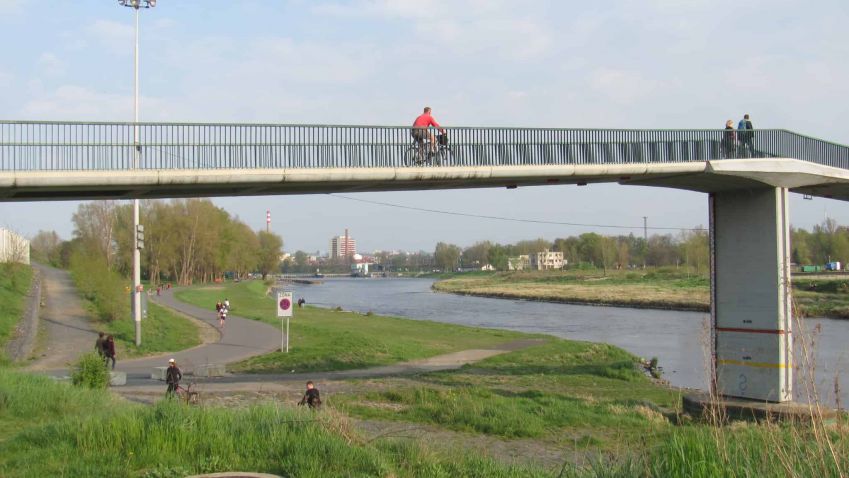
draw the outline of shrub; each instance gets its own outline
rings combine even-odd
[[[104,363],[104,359],[96,352],[92,352],[82,355],[74,365],[71,379],[73,384],[93,389],[99,389],[106,388],[109,382],[109,375]]]

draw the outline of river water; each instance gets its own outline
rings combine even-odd
[[[607,343],[618,346],[644,358],[657,357],[667,380],[674,386],[706,389],[708,381],[709,317],[707,313],[576,305],[475,297],[432,292],[432,279],[388,279],[332,278],[319,285],[294,285],[294,297],[304,297],[308,304],[357,311],[473,326],[547,334],[568,339]],[[805,335],[813,340],[816,384],[822,403],[832,406],[836,404],[835,379],[840,385],[839,395],[841,404],[849,403],[849,378],[849,321],[826,319],[807,319],[803,325],[813,333]],[[809,373],[796,370],[795,398],[807,402],[804,376],[810,377]],[[800,335],[798,326],[794,333],[798,342]],[[797,365],[803,362],[797,357]]]

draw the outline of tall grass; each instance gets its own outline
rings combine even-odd
[[[159,477],[232,470],[247,470],[301,477],[357,476],[410,477],[476,476],[481,477],[535,477],[548,476],[541,470],[527,467],[507,466],[482,457],[438,455],[413,443],[369,442],[358,435],[344,417],[330,410],[320,413],[291,409],[272,403],[239,409],[189,407],[176,400],[163,400],[151,407],[115,403],[106,392],[81,389],[0,369],[0,425],[7,435],[0,438],[0,477],[89,476],[134,476]]]
[[[3,352],[6,344],[10,339],[24,311],[26,297],[32,281],[32,268],[26,265],[11,263],[0,263],[0,364],[7,360]]]

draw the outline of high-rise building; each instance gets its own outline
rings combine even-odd
[[[330,240],[329,254],[331,259],[351,257],[356,253],[356,241],[348,235],[346,229],[346,235],[334,237]]]

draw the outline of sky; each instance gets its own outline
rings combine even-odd
[[[782,128],[849,145],[849,84],[849,4],[844,0],[818,0],[815,8],[788,0],[615,0],[603,2],[476,0],[225,1],[159,0],[155,8],[140,11],[140,121],[168,121],[407,125],[428,104],[439,122],[447,126],[506,126],[590,128],[719,128],[749,112],[756,128]],[[540,237],[551,239],[589,232],[642,234],[643,216],[650,227],[688,228],[707,225],[707,197],[701,193],[644,187],[590,184],[515,188],[344,194],[349,197],[416,208],[577,224],[548,225],[480,219],[370,204],[334,195],[319,195],[216,198],[212,201],[256,229],[264,229],[266,209],[272,213],[272,230],[283,236],[286,250],[327,251],[329,239],[348,228],[361,250],[432,250],[438,240],[466,246],[483,239],[504,243]],[[115,1],[91,0],[64,1],[0,0],[0,119],[132,121],[134,12]],[[71,218],[79,203],[71,202],[0,203],[0,224],[30,237],[40,230],[54,230],[67,240],[74,233]],[[791,223],[807,229],[829,217],[849,225],[849,203],[792,195]],[[676,232],[659,228],[649,233]]]

